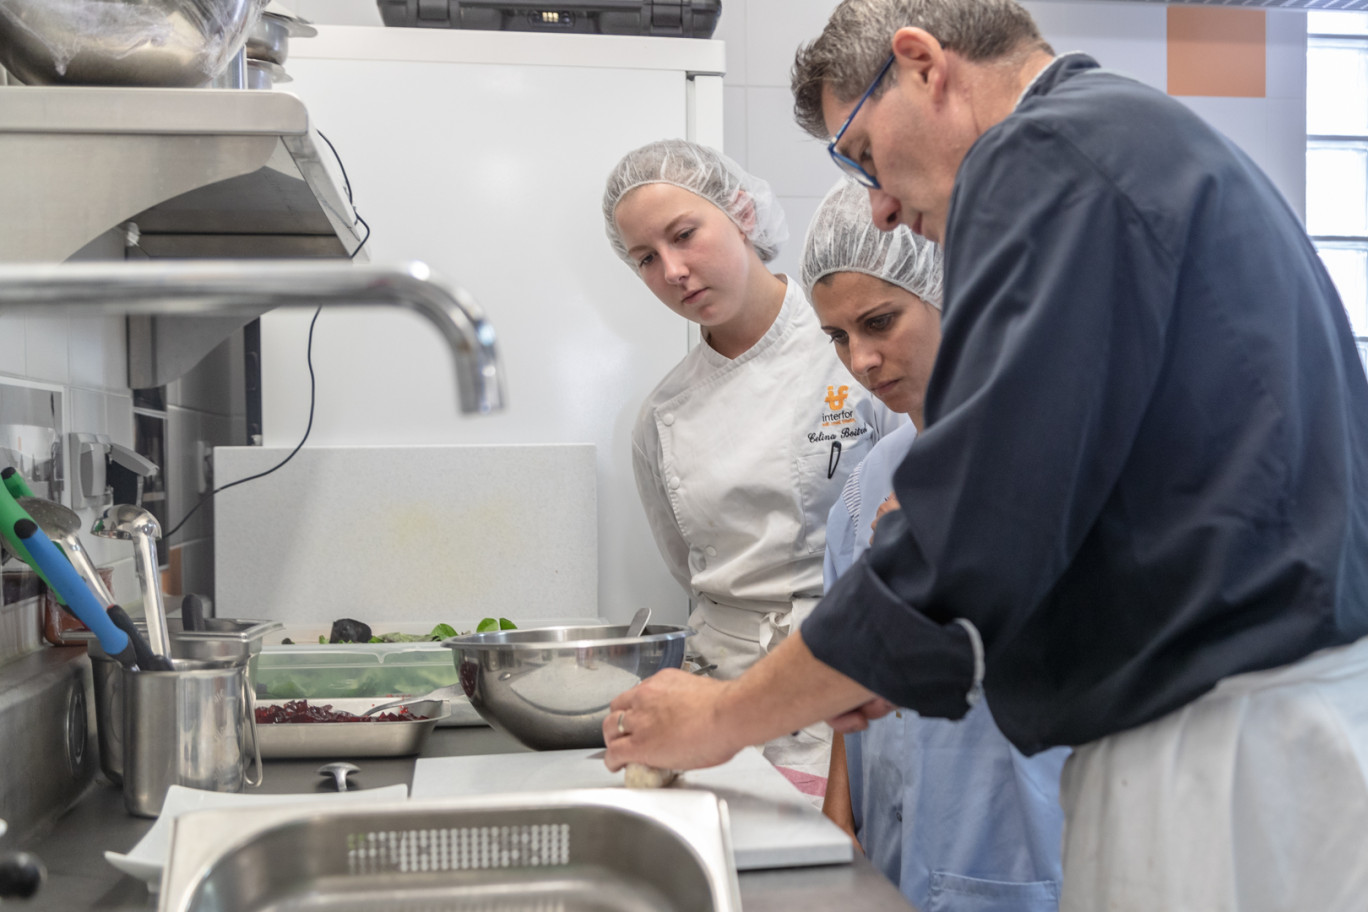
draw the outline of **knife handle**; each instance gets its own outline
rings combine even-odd
[[[107,611],[111,621],[129,637],[134,650],[138,666],[141,670],[156,671],[166,671],[175,670],[170,658],[153,653],[143,633],[137,628],[136,624],[120,605],[114,604],[108,607]]]

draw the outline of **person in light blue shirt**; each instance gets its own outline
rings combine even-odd
[[[824,812],[850,832],[869,858],[921,912],[1053,912],[1059,904],[1063,815],[1059,801],[1060,773],[1069,750],[1060,747],[1026,758],[998,730],[986,702],[981,701],[960,721],[926,718],[902,708],[872,722],[866,731],[846,736],[834,749]],[[892,410],[908,414],[912,422],[880,440],[850,476],[829,516],[824,570],[827,588],[867,549],[877,517],[899,505],[893,495],[893,476],[923,424],[923,399],[940,339],[941,257],[937,246],[903,227],[888,233],[875,228],[866,189],[845,179],[826,196],[809,229],[803,253],[802,280],[820,322],[847,369]]]

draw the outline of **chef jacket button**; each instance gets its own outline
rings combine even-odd
[[[896,810],[895,813],[896,820],[902,823],[903,817],[901,810]]]
[[[705,548],[705,552],[709,557],[716,556],[717,552],[714,546],[708,546]]]
[[[668,427],[673,425],[675,419],[673,413],[667,413],[662,416],[662,423]]]
[[[680,481],[678,477],[672,477],[669,481],[669,486],[670,490],[677,490],[680,486]]]

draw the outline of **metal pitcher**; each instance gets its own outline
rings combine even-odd
[[[157,817],[170,785],[225,792],[241,792],[245,785],[260,786],[262,767],[246,664],[176,659],[172,671],[130,671],[123,668],[120,684],[123,702],[123,790],[125,807],[133,815]],[[256,778],[248,780],[247,767],[254,758]]]

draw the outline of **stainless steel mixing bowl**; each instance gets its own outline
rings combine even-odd
[[[0,0],[0,65],[25,84],[42,85],[50,84],[191,87],[205,84],[223,70],[240,49],[267,0]]]
[[[601,726],[613,698],[663,668],[681,667],[690,628],[651,624],[640,637],[626,638],[627,625],[533,628],[463,635],[445,640],[442,645],[451,649],[460,681],[475,710],[494,727],[536,750],[603,747]]]

